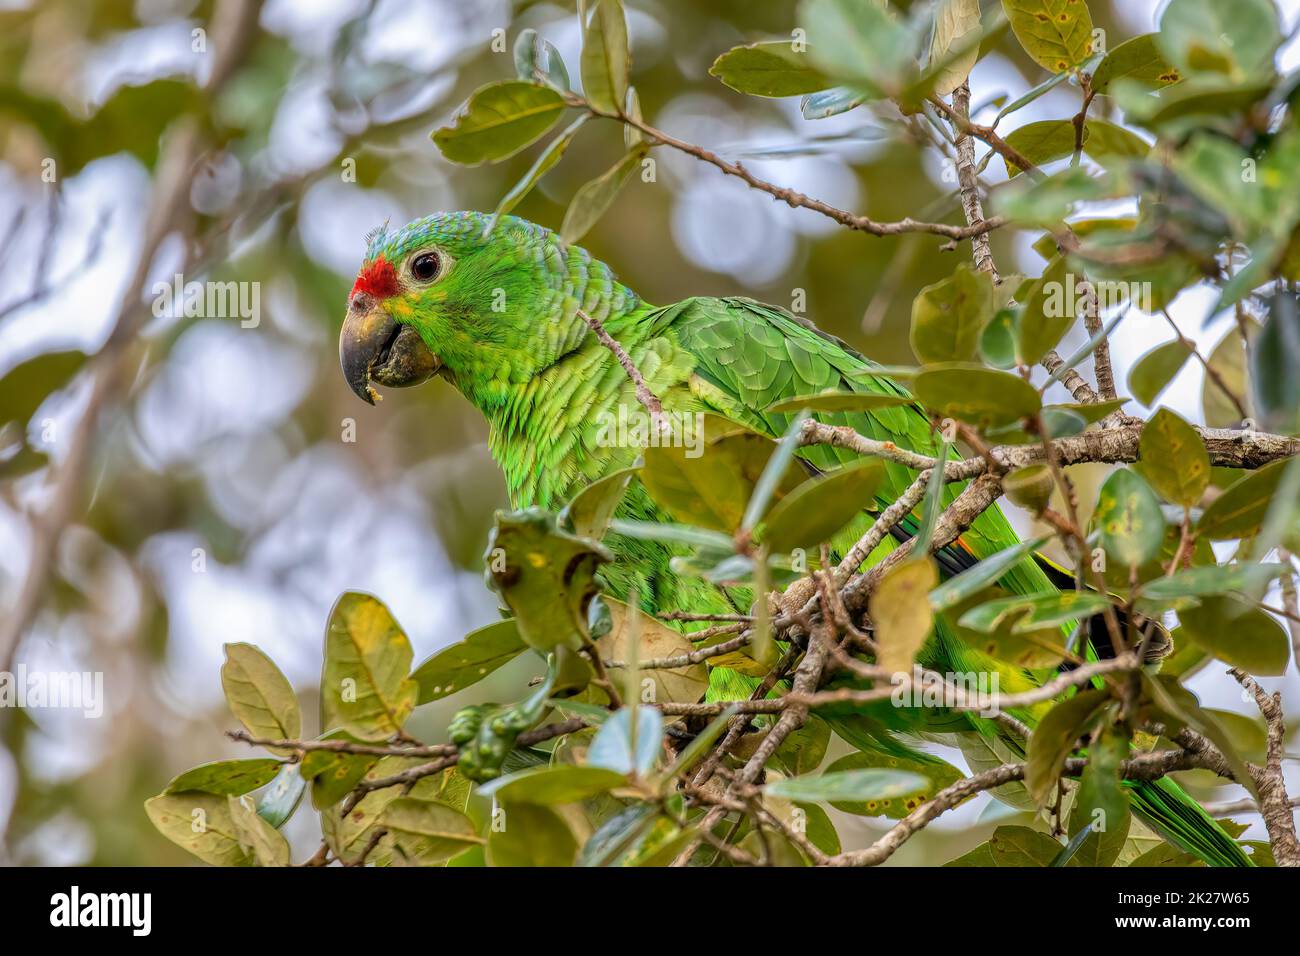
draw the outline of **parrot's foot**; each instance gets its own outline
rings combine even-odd
[[[788,586],[784,592],[772,592],[768,594],[769,611],[774,618],[779,616],[792,617],[800,613],[808,602],[816,593],[816,586],[812,578],[801,578]]]

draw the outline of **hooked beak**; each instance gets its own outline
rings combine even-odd
[[[441,366],[441,360],[429,350],[414,328],[396,323],[382,308],[358,294],[353,300],[341,331],[339,349],[341,367],[350,388],[358,397],[372,405],[381,398],[371,383],[392,387],[414,386],[426,382]]]

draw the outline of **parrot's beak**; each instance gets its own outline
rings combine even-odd
[[[349,387],[358,397],[372,405],[380,398],[371,383],[392,387],[420,385],[437,372],[441,365],[440,359],[430,351],[414,328],[397,323],[377,305],[368,309],[357,308],[361,303],[354,299],[341,330],[339,349],[341,366]]]

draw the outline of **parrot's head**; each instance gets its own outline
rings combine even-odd
[[[372,405],[378,396],[373,386],[403,387],[419,384],[438,373],[477,398],[501,382],[524,381],[557,357],[567,338],[540,320],[562,295],[556,274],[564,269],[563,243],[550,231],[516,217],[504,216],[488,232],[489,217],[475,211],[431,215],[394,230],[384,227],[369,236],[366,256],[350,294],[339,345],[342,370],[353,392]]]

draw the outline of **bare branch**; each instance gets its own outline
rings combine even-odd
[[[1231,668],[1230,673],[1254,698],[1267,724],[1267,751],[1265,767],[1257,772],[1252,766],[1260,810],[1268,832],[1274,859],[1278,866],[1300,867],[1300,844],[1297,839],[1294,817],[1281,766],[1285,747],[1285,729],[1280,692],[1270,695],[1263,690],[1254,679],[1238,668]]]
[[[913,233],[932,233],[956,241],[982,235],[1007,223],[1006,217],[994,217],[975,225],[961,226],[939,223],[917,221],[909,217],[896,222],[878,222],[866,216],[853,214],[789,188],[779,186],[755,176],[739,162],[731,162],[704,148],[684,141],[631,116],[604,112],[593,107],[583,98],[571,94],[567,99],[570,105],[588,110],[592,115],[616,120],[638,130],[653,142],[668,146],[712,165],[726,174],[740,179],[752,188],[764,192],[794,208],[805,208],[819,213],[848,228],[877,236],[889,236]]]

